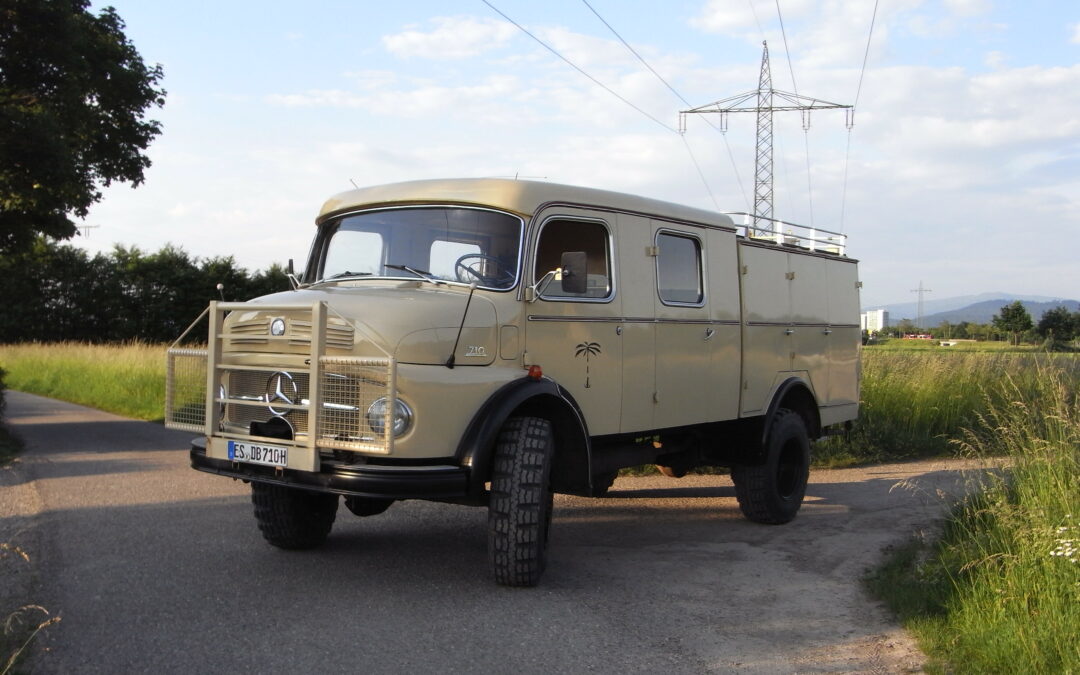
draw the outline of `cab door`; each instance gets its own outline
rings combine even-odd
[[[526,363],[539,365],[544,373],[569,391],[584,413],[591,436],[617,433],[620,427],[623,384],[622,347],[618,330],[622,314],[614,271],[614,225],[612,215],[581,208],[557,207],[540,213],[533,221],[538,223],[531,240],[530,284],[537,285],[537,300],[527,305],[526,340]],[[586,282],[584,292],[575,292],[558,272],[563,253],[584,252],[586,256]]]
[[[681,227],[652,221],[656,285],[652,296],[656,325],[655,376],[656,386],[654,427],[659,428],[688,425],[716,419],[713,409],[712,354],[716,330],[710,319],[706,285],[704,229]]]

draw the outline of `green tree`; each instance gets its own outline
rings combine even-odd
[[[1027,310],[1019,300],[1002,307],[1000,315],[994,315],[991,322],[995,328],[1011,335],[1010,344],[1019,344],[1019,335],[1032,329],[1034,324],[1030,315]]]
[[[209,301],[220,297],[217,284],[224,284],[223,293],[228,300],[237,301],[290,288],[283,267],[275,265],[251,276],[229,256],[200,260],[171,245],[149,255],[136,248],[118,246],[110,253],[91,256],[81,249],[40,238],[28,250],[0,257],[0,296],[8,300],[0,317],[0,343],[31,341],[51,342],[69,340],[100,343],[137,339],[158,342],[171,342],[205,309]]]
[[[159,122],[144,119],[147,108],[163,105],[165,92],[157,86],[163,75],[160,65],[149,68],[124,33],[124,23],[111,6],[94,15],[88,11],[89,0],[0,0],[0,251],[8,253],[30,248],[39,234],[61,239],[71,238],[78,231],[70,216],[85,217],[91,206],[102,198],[101,188],[115,181],[141,185],[150,162],[143,152],[161,131]]]
[[[1037,324],[1036,331],[1041,338],[1060,342],[1066,342],[1073,339],[1076,335],[1076,317],[1064,305],[1045,311]]]
[[[904,318],[895,324],[894,331],[895,336],[899,338],[904,336],[906,334],[910,334],[919,333],[918,328],[911,319]]]

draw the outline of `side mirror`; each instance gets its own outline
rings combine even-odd
[[[587,254],[583,251],[563,252],[561,258],[561,274],[562,290],[567,293],[578,294],[584,294],[587,290]]]

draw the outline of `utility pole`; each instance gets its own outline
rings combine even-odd
[[[924,294],[933,291],[930,289],[923,288],[923,283],[920,279],[919,287],[909,292],[918,293],[917,310],[917,327],[921,332],[924,328],[922,324],[924,313]]]
[[[686,133],[686,114],[716,113],[720,115],[719,131],[726,132],[728,127],[727,118],[728,113],[753,112],[757,114],[754,203],[754,229],[773,231],[773,224],[758,225],[760,219],[771,220],[773,215],[773,112],[800,111],[802,115],[802,124],[804,132],[810,127],[810,111],[821,109],[845,109],[849,111],[846,120],[849,128],[853,125],[852,106],[830,102],[774,89],[772,84],[767,43],[763,41],[763,52],[758,89],[680,112],[679,132]],[[775,104],[774,99],[780,99],[779,105]]]

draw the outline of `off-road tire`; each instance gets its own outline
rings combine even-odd
[[[497,584],[508,586],[533,586],[537,584],[546,566],[546,554],[553,504],[553,494],[550,487],[551,457],[553,449],[552,423],[545,419],[533,417],[514,417],[506,421],[497,438],[492,471],[488,518],[488,551],[492,571]]]
[[[781,524],[789,522],[796,516],[804,497],[809,473],[810,453],[809,439],[805,423],[800,414],[788,409],[779,409],[771,421],[765,444],[764,463],[755,465],[741,465],[733,467],[731,474],[735,486],[737,499],[743,514],[751,521],[769,524]]]
[[[381,514],[387,510],[396,500],[392,499],[355,496],[349,496],[344,499],[346,508],[355,515],[361,517],[368,517]]]
[[[255,516],[260,530],[267,542],[279,548],[299,550],[317,547],[325,541],[335,520],[339,499],[337,495],[320,493],[272,484],[253,482],[251,486]]]

